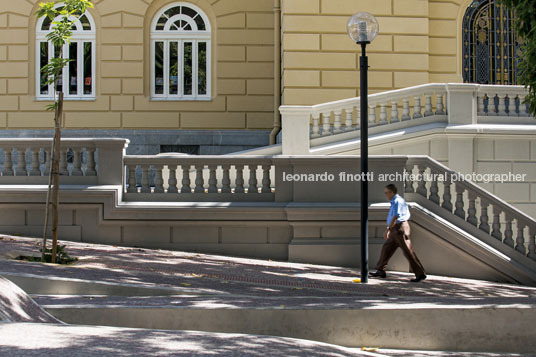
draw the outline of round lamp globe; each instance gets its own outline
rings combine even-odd
[[[359,43],[369,43],[373,41],[376,37],[378,33],[379,29],[379,25],[377,20],[374,16],[369,13],[365,12],[361,12],[352,16],[349,20],[347,26],[347,31],[349,36],[354,42]]]

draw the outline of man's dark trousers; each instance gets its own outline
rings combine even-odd
[[[423,267],[412,248],[410,237],[410,227],[408,222],[405,221],[400,223],[395,224],[393,228],[389,230],[388,238],[383,245],[379,261],[376,267],[377,270],[385,271],[389,261],[398,248],[402,249],[404,255],[409,262],[413,272],[418,277],[426,275]]]

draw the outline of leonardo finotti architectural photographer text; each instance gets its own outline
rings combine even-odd
[[[526,180],[527,174],[515,174],[510,172],[498,174],[489,173],[483,174],[473,172],[469,174],[455,173],[421,173],[417,174],[406,171],[393,173],[382,173],[377,175],[373,172],[369,172],[365,174],[357,173],[358,174],[343,172],[337,174],[325,172],[321,173],[308,173],[294,174],[283,172],[283,181],[288,182],[332,182],[336,181],[341,182],[379,181],[380,182],[413,181],[431,181],[444,182],[450,180],[451,182],[464,181],[481,182],[485,183],[496,182],[522,182]]]

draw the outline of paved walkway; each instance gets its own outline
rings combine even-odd
[[[181,290],[182,295],[146,297],[106,296],[32,296],[41,306],[78,305],[89,305],[199,308],[223,306],[227,308],[239,308],[250,307],[276,309],[307,307],[318,309],[358,308],[363,307],[373,308],[396,304],[397,308],[439,306],[443,307],[514,305],[536,307],[536,288],[471,280],[431,276],[424,282],[417,284],[408,283],[412,275],[407,273],[390,273],[388,279],[370,280],[370,285],[353,282],[360,274],[354,269],[189,253],[66,242],[68,253],[80,259],[75,265],[65,266],[17,261],[6,257],[21,254],[35,254],[39,252],[40,240],[16,237],[0,236],[0,273],[31,274],[46,277],[68,278],[147,287],[167,287]],[[135,355],[240,356],[500,356],[492,353],[459,353],[385,350],[381,349],[369,352],[309,341],[279,337],[180,331],[170,331],[48,324],[18,323],[0,323],[0,355],[21,356],[34,356],[46,354],[59,354],[73,356],[131,356]]]
[[[516,299],[536,299],[536,288],[516,285],[495,283],[473,280],[430,276],[426,281],[417,284],[409,283],[412,274],[402,273],[390,273],[388,278],[384,280],[371,279],[369,284],[360,284],[352,281],[360,275],[356,269],[228,257],[157,250],[151,250],[67,242],[60,242],[67,245],[67,251],[80,259],[74,266],[64,266],[9,260],[4,260],[0,268],[0,272],[23,273],[136,285],[181,288],[184,292],[241,295],[271,297],[348,297],[421,298],[426,300],[440,298],[451,298],[458,303],[477,299],[481,303],[497,301],[512,301]],[[10,252],[35,253],[39,251],[40,240],[0,236],[0,257]]]

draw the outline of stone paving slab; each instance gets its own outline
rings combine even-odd
[[[371,279],[368,284],[360,284],[352,281],[360,275],[356,269],[230,257],[158,250],[152,250],[70,242],[60,242],[67,245],[67,251],[81,260],[74,266],[63,266],[7,260],[2,261],[0,272],[23,273],[127,284],[137,284],[145,286],[177,287],[194,290],[205,289],[215,294],[225,294],[270,297],[290,296],[339,297],[349,296],[370,297],[416,297],[423,298],[452,297],[461,300],[476,298],[485,299],[536,298],[536,288],[510,284],[504,284],[465,279],[431,276],[426,281],[416,284],[408,283],[412,275],[408,273],[390,272],[387,279]],[[0,255],[15,251],[34,253],[39,251],[40,240],[24,238],[2,236],[0,240]]]

